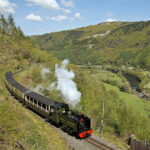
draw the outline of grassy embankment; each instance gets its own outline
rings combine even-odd
[[[19,27],[18,29],[10,16],[12,22],[8,24],[7,20],[2,16],[0,16],[0,149],[3,150],[21,149],[19,143],[27,150],[61,150],[59,149],[65,150],[65,146],[66,144],[64,139],[59,135],[57,131],[51,127],[42,120],[29,110],[23,106],[13,97],[10,94],[7,90],[4,84],[4,78],[5,72],[9,70],[13,72],[18,71],[18,68],[30,68],[37,58],[41,63],[41,58],[44,53],[41,53],[36,44],[31,40],[27,37],[23,35],[23,33]],[[51,56],[45,53],[44,59]]]
[[[4,73],[1,73],[1,77],[2,77],[0,81],[1,85],[0,96],[0,149],[9,150],[14,148],[12,147],[18,146],[19,150],[19,146],[18,141],[25,149],[32,150],[50,150],[48,149],[57,150],[61,150],[59,149],[65,150],[65,141],[56,131],[37,116],[31,111],[26,108],[13,97],[10,95],[4,86]]]
[[[48,149],[55,150],[65,150],[65,141],[56,131],[37,116],[34,113],[27,109],[22,106],[18,101],[8,94],[8,96],[4,100],[0,102],[0,130],[1,130],[0,134],[0,138],[1,142],[0,147],[2,149],[12,149],[17,145],[19,150],[19,145],[16,143],[19,142],[25,149],[32,150],[50,150]]]

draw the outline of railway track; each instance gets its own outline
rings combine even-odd
[[[85,141],[93,145],[101,150],[116,150],[112,148],[102,143],[101,143],[98,141],[90,137],[83,140],[85,140]]]
[[[101,143],[101,142],[96,140],[93,138],[90,137],[85,139],[84,140],[91,145],[95,146],[97,149],[104,150],[117,150],[113,148],[111,148],[111,147],[106,145],[106,144]],[[23,70],[21,70],[19,71],[14,73],[13,75],[14,77],[21,72],[25,71]],[[51,124],[51,126],[57,130],[57,131],[60,130]],[[44,121],[46,120],[44,119],[43,119],[44,118],[40,116],[36,114],[36,115],[42,119]],[[51,123],[46,122],[49,126],[50,124]],[[29,70],[30,69],[26,69],[24,70]]]

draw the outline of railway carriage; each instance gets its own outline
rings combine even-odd
[[[93,131],[90,127],[90,119],[82,114],[76,113],[70,110],[68,104],[63,103],[59,103],[53,100],[46,97],[35,92],[34,92],[18,83],[13,77],[13,74],[10,72],[6,72],[5,77],[5,82],[6,86],[11,93],[25,105],[29,108],[33,110],[35,112],[39,114],[47,120],[47,121],[55,123],[56,125],[61,127],[62,129],[66,131],[72,135],[77,136],[75,137],[83,138],[91,135]]]

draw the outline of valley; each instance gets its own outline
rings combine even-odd
[[[16,72],[24,69],[25,71],[16,76],[16,80],[23,85],[28,87],[33,90],[59,102],[64,102],[69,104],[73,111],[82,113],[91,119],[91,126],[97,136],[110,142],[115,144],[120,148],[126,149],[129,147],[125,142],[129,136],[134,133],[136,139],[143,141],[145,139],[150,140],[150,104],[149,100],[150,92],[150,70],[149,66],[150,48],[150,21],[130,22],[106,22],[95,25],[64,31],[41,35],[25,36],[22,30],[16,26],[11,15],[7,19],[1,14],[0,39],[0,60],[1,64],[0,69],[0,94],[0,115],[1,113],[0,122],[0,148],[11,149],[16,145],[18,141],[24,145],[27,149],[37,149],[41,150],[58,149],[66,149],[66,140],[53,128],[42,122],[39,118],[24,107],[10,95],[5,87],[5,82],[4,74],[8,71]],[[65,97],[71,90],[71,102]],[[72,91],[70,87],[68,89],[68,82],[76,92]],[[72,93],[77,93],[73,98]],[[12,22],[7,21],[12,19]],[[62,78],[65,73],[66,76]]]

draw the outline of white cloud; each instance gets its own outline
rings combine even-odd
[[[76,12],[78,13],[75,13],[74,17],[78,18],[82,18],[81,17],[80,13]]]
[[[15,13],[14,8],[14,7],[18,6],[16,4],[12,3],[7,0],[0,0],[0,12],[4,14],[7,14],[11,13],[11,14]]]
[[[62,4],[67,7],[74,7],[74,4],[72,0],[61,0]]]
[[[110,18],[105,21],[107,22],[114,22],[118,20]]]
[[[39,16],[37,16],[33,14],[28,14],[30,15],[26,16],[26,20],[37,21],[43,21],[43,19]]]
[[[60,8],[60,7],[56,0],[25,0],[30,3],[26,5],[32,6],[33,5],[37,5],[45,8],[59,10]]]
[[[71,10],[67,9],[63,9],[63,11],[67,13],[71,13]]]
[[[57,21],[62,21],[68,19],[68,17],[66,16],[59,15],[55,17],[51,17],[50,20]]]

